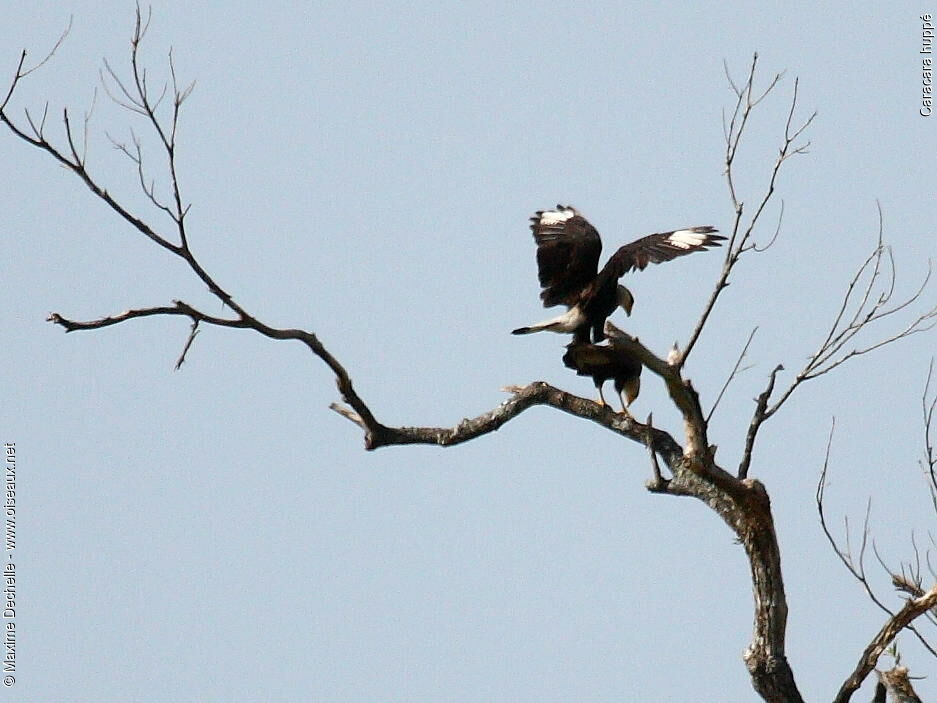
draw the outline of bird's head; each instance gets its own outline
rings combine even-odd
[[[618,304],[625,312],[630,317],[634,303],[634,299],[632,293],[624,285],[618,285],[617,290],[617,296]]]

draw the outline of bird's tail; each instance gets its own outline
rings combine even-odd
[[[577,305],[560,316],[528,326],[518,328],[512,331],[512,334],[517,335],[529,334],[541,331],[550,331],[558,333],[574,333],[585,321],[585,317]]]

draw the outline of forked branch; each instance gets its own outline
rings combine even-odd
[[[24,69],[26,54],[22,54],[12,85],[0,107],[0,120],[19,138],[46,153],[76,174],[96,196],[141,234],[182,260],[224,305],[229,315],[210,315],[178,299],[167,305],[133,308],[117,315],[81,321],[54,312],[48,319],[69,332],[96,330],[151,316],[183,317],[189,324],[189,333],[177,366],[183,362],[198,331],[206,326],[249,329],[271,339],[300,341],[333,372],[343,403],[331,407],[363,430],[368,450],[390,445],[427,444],[445,447],[465,442],[496,430],[531,406],[543,404],[596,423],[649,449],[654,477],[648,488],[657,493],[694,497],[708,504],[733,530],[749,557],[755,604],[754,633],[744,658],[756,690],[767,701],[801,702],[785,650],[787,605],[769,496],[761,482],[747,478],[747,468],[736,477],[719,466],[707,437],[707,420],[692,382],[681,375],[686,359],[697,342],[739,257],[751,250],[764,251],[753,242],[753,232],[773,194],[781,165],[792,155],[804,153],[809,143],[797,143],[813,116],[794,128],[797,88],[796,80],[782,144],[765,192],[747,223],[743,221],[743,203],[737,198],[732,171],[739,145],[753,108],[775,88],[780,74],[757,96],[753,87],[757,55],[753,60],[748,79],[740,89],[729,77],[738,102],[726,128],[726,170],[736,218],[721,274],[683,353],[666,361],[612,325],[606,330],[611,340],[637,356],[650,372],[662,379],[685,424],[683,446],[667,431],[643,423],[541,382],[511,388],[509,398],[490,411],[450,427],[392,427],[382,424],[355,390],[347,371],[310,330],[270,327],[242,306],[208,273],[190,248],[186,220],[187,210],[177,170],[177,136],[181,108],[193,87],[179,87],[171,52],[169,58],[170,82],[155,91],[138,57],[149,23],[138,8],[131,46],[131,76],[125,80],[107,62],[101,76],[108,94],[155,133],[166,163],[171,196],[158,198],[155,183],[143,169],[144,149],[132,131],[131,147],[112,140],[133,163],[140,188],[172,231],[168,236],[130,211],[107,191],[87,168],[85,139],[80,150],[68,112],[63,112],[64,134],[56,144],[46,136],[46,110],[39,121],[28,115],[24,126],[10,119],[7,109],[19,82],[34,69]],[[843,344],[852,337],[829,336],[833,356],[818,355],[819,363],[801,376],[797,383],[838,365]],[[790,393],[770,406],[777,368],[759,406],[760,416],[745,447],[749,460],[760,423],[778,409]],[[850,320],[864,325],[892,314],[869,292],[861,299],[875,311],[867,318],[858,313]],[[662,458],[671,476],[663,477],[658,457]],[[730,378],[737,374],[744,350]]]
[[[668,432],[633,419],[540,382],[511,389],[511,397],[492,410],[451,427],[390,427],[380,422],[354,388],[348,372],[313,333],[302,329],[282,329],[267,325],[241,305],[207,272],[190,248],[184,201],[176,167],[178,122],[181,108],[192,87],[180,90],[170,55],[171,84],[156,94],[139,62],[139,53],[149,22],[138,9],[131,47],[131,79],[125,80],[107,63],[101,77],[110,96],[154,131],[165,155],[172,195],[168,201],[157,198],[155,184],[144,171],[144,149],[132,131],[132,147],[111,139],[133,163],[141,189],[157,211],[169,217],[175,231],[171,238],[129,211],[103,187],[87,167],[83,150],[79,151],[67,112],[64,116],[64,146],[56,146],[45,134],[45,118],[22,127],[9,118],[6,108],[19,81],[27,74],[21,61],[9,93],[0,110],[1,119],[17,137],[47,153],[74,172],[94,194],[134,228],[162,248],[180,258],[228,309],[231,315],[211,315],[178,299],[169,305],[133,308],[116,315],[81,321],[54,312],[49,319],[69,332],[96,330],[147,317],[165,316],[186,318],[191,327],[177,365],[183,362],[200,327],[211,326],[252,330],[271,339],[300,341],[333,371],[343,402],[332,409],[362,428],[367,449],[413,443],[452,446],[495,431],[532,405],[547,405],[598,424],[649,448],[656,477],[649,488],[657,493],[698,498],[715,510],[736,533],[749,556],[755,595],[755,632],[745,658],[756,689],[767,701],[800,701],[785,654],[786,605],[779,553],[767,492],[758,481],[740,481],[715,463],[714,448],[708,444],[706,421],[698,396],[690,381],[680,375],[684,356],[673,363],[660,358],[636,340],[610,327],[610,336],[639,357],[644,365],[664,382],[684,421],[686,442],[683,447]],[[162,119],[160,105],[167,94],[173,96],[168,118]],[[665,479],[656,458],[661,457],[672,475]]]
[[[917,289],[905,298],[894,303],[897,275],[891,251],[882,241],[883,219],[879,208],[878,240],[875,247],[858,268],[848,285],[828,331],[816,349],[779,397],[773,399],[777,374],[783,367],[776,368],[770,376],[766,389],[759,397],[750,423],[744,452],[738,475],[745,478],[750,465],[756,437],[762,425],[781,409],[797,389],[806,382],[823,376],[846,362],[917,334],[931,330],[937,325],[937,304],[898,323],[898,329],[886,332],[873,341],[859,343],[859,337],[891,320],[920,301],[930,281],[931,265]]]
[[[841,544],[833,535],[825,516],[825,492],[835,422],[831,430],[816,493],[816,502],[822,530],[833,551],[849,572],[863,587],[869,599],[888,615],[886,622],[864,650],[856,667],[843,683],[833,703],[846,703],[875,668],[881,656],[893,643],[902,630],[906,629],[914,634],[923,647],[937,658],[937,651],[914,622],[923,616],[933,621],[937,606],[937,575],[933,574],[935,583],[928,588],[924,588],[920,554],[914,543],[915,563],[896,571],[887,567],[873,544],[873,549],[880,564],[889,574],[896,590],[909,596],[900,609],[895,611],[889,608],[875,592],[866,570],[865,560],[869,544],[871,503],[867,508],[857,555],[852,549],[849,521],[845,521],[845,545]],[[893,680],[881,680],[880,686],[891,688],[898,685],[907,672],[897,667],[887,674],[898,677]]]
[[[782,164],[795,155],[807,153],[810,142],[797,143],[817,115],[815,111],[795,128],[794,117],[797,106],[799,81],[795,80],[783,138],[764,193],[746,225],[743,217],[744,205],[736,192],[734,168],[736,157],[753,109],[777,87],[783,77],[783,73],[777,73],[764,90],[756,94],[754,87],[758,57],[757,52],[753,58],[746,81],[739,87],[733,79],[726,65],[726,77],[737,99],[731,116],[727,123],[723,115],[725,146],[724,161],[726,178],[734,211],[734,219],[720,275],[677,364],[682,367],[699,339],[723,290],[729,285],[729,278],[740,258],[749,251],[764,252],[774,243],[780,231],[780,217],[774,234],[766,245],[758,247],[753,239],[754,233],[766,207],[773,195]]]
[[[915,619],[937,606],[937,584],[920,597],[908,599],[905,604],[899,611],[889,618],[864,651],[856,668],[843,684],[833,703],[847,703],[866,678],[874,669],[881,655],[903,629],[908,628]]]

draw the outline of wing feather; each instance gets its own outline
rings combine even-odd
[[[717,230],[710,226],[702,226],[661,233],[651,234],[621,247],[611,256],[601,272],[600,278],[606,281],[609,277],[615,280],[633,269],[642,270],[652,263],[662,263],[698,251],[720,246],[725,237],[717,234]]]
[[[542,288],[541,297],[545,307],[561,304],[575,305],[583,289],[591,283],[597,274],[602,245],[598,232],[579,212],[570,206],[557,205],[557,210],[538,211],[531,218],[531,228],[537,247],[538,278]]]

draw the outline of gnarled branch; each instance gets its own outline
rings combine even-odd
[[[726,126],[726,173],[735,214],[732,235],[721,274],[683,353],[667,361],[609,323],[609,339],[635,354],[650,371],[662,379],[684,422],[683,446],[667,431],[635,420],[541,382],[511,389],[511,396],[490,411],[448,427],[391,427],[381,423],[353,386],[348,372],[311,330],[271,327],[249,312],[210,275],[192,251],[185,218],[190,207],[185,203],[176,165],[178,128],[181,107],[193,87],[179,87],[171,52],[169,58],[171,82],[155,94],[138,62],[139,50],[149,24],[138,8],[131,52],[131,78],[125,80],[107,63],[101,77],[110,96],[154,129],[166,161],[172,197],[160,199],[143,168],[144,152],[132,132],[134,148],[121,148],[134,164],[141,189],[161,217],[168,216],[174,230],[168,237],[136,215],[112,196],[87,169],[85,148],[79,149],[67,110],[63,113],[64,135],[57,146],[45,136],[45,112],[38,124],[27,114],[28,127],[16,124],[6,111],[19,81],[26,76],[24,51],[9,91],[0,108],[0,120],[19,138],[46,153],[76,174],[94,194],[133,228],[180,259],[230,312],[229,316],[210,315],[178,299],[170,305],[135,308],[116,315],[81,322],[53,312],[48,319],[69,332],[95,330],[150,316],[184,317],[190,324],[190,332],[178,363],[183,361],[200,326],[248,329],[272,339],[300,341],[332,370],[343,402],[331,408],[363,429],[366,449],[409,444],[456,445],[497,430],[529,407],[543,404],[596,423],[649,449],[655,478],[647,488],[657,493],[698,498],[714,510],[734,531],[746,551],[750,564],[754,601],[753,637],[744,658],[756,690],[766,701],[801,702],[785,649],[787,606],[770,498],[761,482],[746,477],[758,428],[790,395],[769,406],[777,368],[755,412],[759,422],[750,425],[746,455],[736,477],[718,465],[707,435],[707,420],[692,382],[681,375],[688,355],[695,346],[736,263],[746,251],[767,249],[754,246],[753,231],[773,194],[781,165],[792,155],[804,153],[808,144],[796,144],[814,116],[792,128],[797,99],[797,81],[787,118],[784,139],[765,192],[747,224],[742,222],[743,206],[736,193],[732,169],[751,110],[777,85],[780,75],[757,98],[753,90],[756,55],[747,81],[741,89],[730,80],[738,98],[732,118]],[[859,308],[871,304],[873,312],[868,319],[857,313],[852,321],[864,324],[895,312],[880,308],[867,291]],[[816,371],[842,363],[837,356],[821,356]],[[828,337],[834,355],[850,337]],[[672,475],[664,479],[657,457],[661,457]],[[162,102],[169,95],[172,103],[167,121]]]
[[[889,618],[864,651],[856,668],[844,683],[834,699],[834,703],[847,703],[868,675],[873,671],[878,660],[881,655],[902,629],[906,628],[918,617],[937,605],[937,585],[920,597],[909,599],[899,611]],[[906,679],[907,670],[903,671]],[[893,686],[898,683],[894,681]]]

